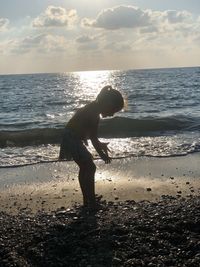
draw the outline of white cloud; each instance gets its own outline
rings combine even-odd
[[[192,23],[193,21],[193,19],[192,14],[187,11],[178,11],[174,10],[158,11],[148,10],[149,14],[151,18],[151,22],[154,23],[166,23],[170,24],[187,23]]]
[[[163,12],[164,16],[168,21],[168,22],[173,24],[176,23],[182,23],[187,22],[187,23],[191,21],[192,20],[192,16],[191,13],[190,13],[186,11],[181,11],[169,10],[165,12]]]
[[[132,29],[139,29],[141,34],[154,33],[165,33],[172,32],[176,30],[183,31],[184,34],[186,29],[193,28],[195,21],[191,13],[186,11],[182,11],[168,10],[164,11],[144,10],[134,6],[118,6],[103,10],[97,15],[96,19],[83,18],[82,25],[86,27],[100,28],[108,30],[119,30],[123,28]]]
[[[196,22],[194,18],[193,19],[192,14],[186,11],[177,11],[173,10],[161,11],[155,11],[149,10],[149,13],[151,17],[151,25],[150,25],[144,29],[140,29],[140,32],[146,34],[144,33],[156,32],[160,34],[165,34],[165,35],[169,34],[175,36],[178,32],[183,35],[187,34],[188,33],[189,34],[194,30]]]
[[[149,33],[153,33],[157,32],[158,34],[159,30],[159,27],[155,25],[150,25],[144,28],[141,28],[140,31],[140,33],[144,33],[145,34]]]
[[[9,24],[9,20],[6,18],[0,18],[0,32],[3,31],[5,31],[7,28]]]
[[[75,30],[67,43],[66,36],[40,35],[34,37],[30,36],[17,43],[14,51],[21,53],[26,53],[32,49],[45,53],[47,51],[64,51],[66,47],[70,48],[73,52],[77,51],[78,55],[81,50],[91,51],[91,53],[105,50],[105,53],[109,51],[120,53],[131,50],[150,49],[152,46],[154,50],[163,47],[170,50],[174,46],[186,47],[188,42],[191,40],[198,40],[197,22],[188,11],[177,11],[173,10],[159,11],[143,9],[133,6],[118,6],[102,10],[95,19],[84,18],[82,21],[82,25],[90,27],[90,31],[86,28],[82,30],[83,34],[77,38]],[[75,10],[68,11],[64,8],[60,7],[50,6],[43,13],[32,22],[35,27],[57,27],[68,26],[77,19],[77,14]],[[106,30],[107,31],[101,31],[101,37],[95,31],[99,28]],[[92,33],[92,35],[88,35],[88,32]],[[70,45],[72,41],[74,47]]]
[[[97,36],[93,36],[83,35],[76,38],[76,42],[78,45],[78,50],[97,50],[99,48],[99,44]]]
[[[48,6],[44,13],[43,13],[39,16],[33,20],[32,25],[34,27],[63,27],[68,26],[74,23],[77,19],[77,14],[76,10],[73,9],[68,11],[64,8],[62,7]]]
[[[120,42],[122,43],[116,42],[109,42],[105,45],[104,49],[110,50],[112,53],[112,51],[121,52],[127,51],[131,50],[131,45],[127,42]]]
[[[76,42],[79,43],[86,43],[90,42],[94,40],[94,37],[93,37],[86,35],[81,35],[83,36],[78,36],[80,37],[76,38]]]
[[[68,44],[65,38],[61,36],[55,36],[48,34],[39,34],[41,35],[32,36],[28,36],[22,39],[16,40],[11,40],[5,44],[7,53],[16,54],[23,54],[35,52],[44,54],[58,52],[63,52],[67,49]]]
[[[195,44],[199,46],[200,44],[200,32],[199,32],[195,35],[193,36],[195,37],[191,40],[194,41]]]
[[[87,69],[141,67],[151,66],[153,67],[162,65],[173,66],[178,63],[188,65],[187,61],[194,65],[199,60],[200,28],[200,16],[197,18],[187,11],[179,10],[167,10],[163,11],[139,8],[134,6],[127,6],[123,5],[105,9],[100,12],[95,17],[80,19],[74,9],[70,10],[59,6],[55,6],[51,5],[44,9],[43,13],[24,19],[23,18],[15,24],[7,19],[0,18],[0,31],[6,31],[1,33],[0,46],[1,63],[2,69],[5,69],[4,65],[8,64],[8,59],[11,63],[15,57],[18,67],[24,59],[24,72],[27,66],[34,66],[34,71],[47,71]],[[79,22],[88,27],[81,28]],[[9,23],[13,26],[7,31]],[[12,70],[12,63],[9,64]],[[66,31],[69,27],[71,31]]]
[[[4,50],[6,46],[5,47],[5,42],[0,42],[0,55],[3,55],[5,52],[5,50]]]
[[[116,30],[122,28],[134,28],[146,26],[150,22],[150,18],[148,12],[144,11],[141,9],[137,7],[131,6],[118,6],[111,8],[101,11],[95,20],[84,18],[81,23],[85,26],[95,27],[100,28],[102,28],[110,30]]]

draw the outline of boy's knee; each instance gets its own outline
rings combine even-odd
[[[83,161],[80,167],[81,169],[85,169],[86,171],[86,168],[88,172],[90,172],[95,173],[96,171],[96,166],[93,161],[85,161],[84,163]]]
[[[96,171],[96,166],[93,161],[92,163],[91,161],[91,171],[95,173]]]
[[[96,171],[96,166],[93,161],[88,161],[86,164],[86,169],[87,167],[89,171],[93,173],[97,172]]]

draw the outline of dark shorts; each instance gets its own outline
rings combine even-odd
[[[70,129],[65,128],[63,138],[60,147],[60,152],[59,159],[62,160],[64,159],[69,160],[75,160],[76,162],[92,160],[92,156],[83,143],[80,139],[76,137]]]

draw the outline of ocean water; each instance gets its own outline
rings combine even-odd
[[[112,118],[102,120],[99,127],[99,139],[108,141],[112,157],[138,157],[142,156],[163,157],[180,156],[200,151],[200,67],[192,68],[155,69],[147,70],[106,71],[42,74],[10,75],[0,75],[0,167],[30,164],[41,162],[57,160],[59,149],[59,144],[64,126],[76,110],[90,101],[94,100],[103,86],[110,85],[122,92],[127,102],[126,110],[118,113]],[[89,149],[94,153],[94,157],[98,157],[90,144]]]

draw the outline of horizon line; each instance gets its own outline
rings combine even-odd
[[[72,73],[89,72],[98,72],[115,71],[126,71],[133,70],[131,71],[144,70],[157,70],[162,69],[160,70],[169,69],[174,69],[191,68],[199,68],[200,66],[200,65],[195,65],[197,66],[183,66],[165,67],[151,67],[139,68],[115,69],[105,69],[85,70],[67,71],[43,72],[36,72],[18,73],[0,73],[0,76],[13,75],[29,75],[46,74],[63,74]]]

